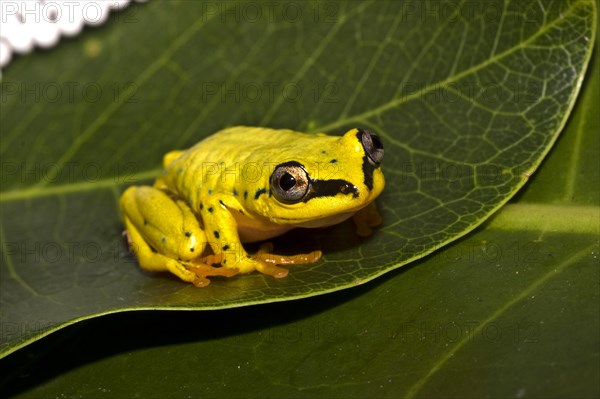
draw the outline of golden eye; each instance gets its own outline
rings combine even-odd
[[[308,174],[301,164],[292,161],[277,166],[271,176],[270,180],[271,190],[275,198],[280,202],[289,204],[301,201],[309,191],[310,181]]]

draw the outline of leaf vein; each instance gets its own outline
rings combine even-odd
[[[446,86],[453,82],[473,74],[489,66],[494,64],[517,51],[527,47],[556,25],[564,22],[567,15],[573,13],[580,3],[578,2],[562,15],[556,18],[547,25],[542,26],[537,32],[525,40],[510,48],[480,63],[462,71],[454,76],[450,76],[438,82],[433,82],[426,86],[408,95],[394,98],[386,103],[360,114],[347,118],[338,120],[329,124],[318,127],[317,129],[324,132],[349,124],[359,119],[371,118],[399,105],[421,97],[425,93],[432,90],[437,87]]]

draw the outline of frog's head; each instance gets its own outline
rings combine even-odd
[[[268,182],[268,195],[263,196],[261,204],[257,204],[261,213],[275,223],[292,225],[296,227],[321,227],[336,224],[350,217],[357,211],[371,203],[383,190],[385,183],[380,166],[384,153],[383,145],[379,137],[374,133],[366,130],[353,128],[340,137],[321,135],[322,136],[307,135],[306,143],[302,140],[293,144],[294,151],[287,151],[283,148],[280,156],[281,162],[275,165]]]

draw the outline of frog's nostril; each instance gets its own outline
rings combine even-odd
[[[359,192],[358,188],[354,185],[348,182],[345,182],[340,188],[340,192],[344,194],[347,194],[352,193],[354,198],[358,197],[359,193]]]

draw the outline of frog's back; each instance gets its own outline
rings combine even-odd
[[[304,148],[314,142],[315,134],[308,134],[285,129],[275,129],[260,127],[237,126],[222,130],[201,141],[186,151],[185,157],[190,157],[208,162],[259,161],[268,161],[270,157],[276,158],[283,152],[290,151],[297,152],[299,148]],[[335,138],[320,133],[318,136]]]
[[[176,151],[171,151],[164,155],[163,160],[163,168],[164,168],[168,167],[171,163],[185,152],[184,150],[174,150]]]
[[[274,129],[262,127],[257,127],[235,126],[236,127],[226,128],[203,140],[193,147],[209,147],[213,149],[221,147],[226,148],[238,148],[242,146],[250,148],[280,148],[289,145],[297,140],[314,140],[315,135],[311,134],[303,133],[287,129]]]
[[[166,168],[183,155],[182,159],[189,158],[201,159],[205,161],[213,161],[217,160],[222,162],[234,159],[238,157],[241,149],[244,152],[255,152],[266,146],[274,147],[278,144],[289,142],[299,135],[305,134],[289,130],[277,130],[268,128],[254,127],[236,126],[224,129],[202,140],[187,150],[176,150],[168,152],[163,158],[163,167]]]

